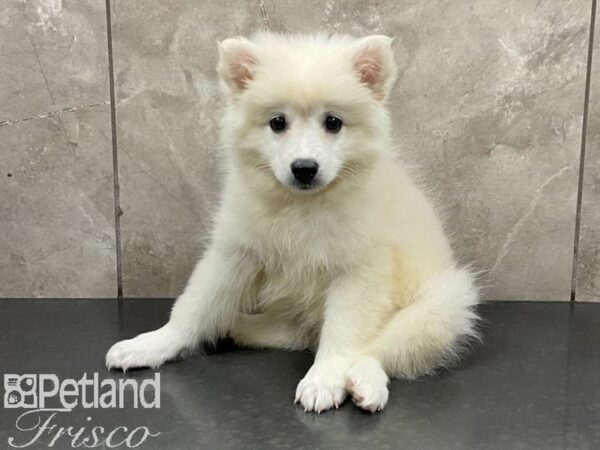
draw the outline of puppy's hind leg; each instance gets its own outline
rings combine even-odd
[[[371,352],[381,363],[389,376],[413,379],[421,375],[430,374],[437,368],[454,362],[465,342],[477,337],[476,325],[478,318],[474,309],[478,302],[478,294],[473,282],[473,276],[465,269],[450,268],[432,277],[422,285],[412,303],[398,311],[391,319],[375,341]]]

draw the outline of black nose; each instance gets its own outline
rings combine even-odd
[[[306,184],[312,181],[315,177],[318,171],[319,166],[316,160],[312,159],[298,159],[293,161],[291,165],[291,170],[296,180],[301,183]]]

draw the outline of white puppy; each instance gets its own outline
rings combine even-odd
[[[298,386],[295,399],[308,411],[320,412],[341,404],[349,392],[357,405],[371,412],[383,408],[388,400],[388,376],[414,379],[452,361],[465,340],[475,335],[477,293],[469,271],[458,267],[434,208],[395,159],[391,147],[391,122],[384,103],[394,82],[396,71],[389,37],[377,36],[356,39],[345,36],[288,36],[261,33],[250,40],[238,37],[221,42],[218,70],[228,103],[222,123],[222,137],[227,156],[227,177],[210,244],[183,293],[175,302],[169,322],[160,329],[115,344],[105,357],[108,368],[157,367],[203,343],[229,334],[240,345],[289,349],[316,348],[315,362]]]

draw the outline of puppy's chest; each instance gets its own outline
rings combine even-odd
[[[270,220],[254,224],[249,235],[250,244],[268,269],[293,268],[293,272],[320,271],[333,271],[345,267],[364,251],[362,244],[364,240],[361,232],[358,226],[338,218],[335,219],[324,214],[323,217],[304,217],[300,215],[283,215]]]
[[[263,272],[258,288],[258,303],[264,306],[277,302],[284,309],[303,315],[312,315],[311,322],[320,316],[327,293],[332,283],[339,274],[347,271],[365,256],[368,248],[367,241],[361,231],[360,223],[352,220],[345,220],[335,212],[323,210],[301,211],[291,209],[278,215],[253,219],[246,222],[246,242],[260,262]]]
[[[334,277],[333,273],[315,269],[304,268],[303,270],[296,266],[281,266],[264,270],[259,281],[256,301],[259,309],[274,308],[285,315],[296,320],[307,328],[318,327],[322,320],[324,306],[329,288]]]
[[[319,318],[330,285],[346,264],[348,257],[345,253],[346,249],[339,246],[336,240],[325,234],[315,234],[306,228],[301,227],[288,235],[276,233],[261,238],[255,252],[258,256],[263,269],[258,297],[259,303],[265,306],[276,302],[283,308],[302,316],[313,315],[314,317],[303,319],[313,322]]]

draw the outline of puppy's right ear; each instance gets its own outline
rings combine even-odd
[[[225,93],[233,97],[242,92],[253,78],[255,68],[258,61],[257,56],[257,48],[253,43],[242,37],[237,37],[224,40],[219,45],[219,52],[220,56],[217,71],[222,81],[222,86]]]
[[[380,100],[384,100],[390,92],[396,77],[396,66],[391,46],[393,39],[382,35],[372,35],[358,41],[354,53],[352,60],[354,69],[357,73],[362,84],[369,88],[376,99]]]

